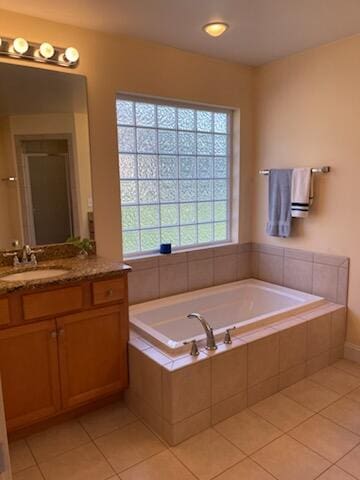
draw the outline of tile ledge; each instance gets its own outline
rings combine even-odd
[[[147,255],[143,255],[131,257],[124,257],[124,262],[129,262],[153,259],[154,258],[170,257],[185,253],[189,253],[209,250],[212,249],[214,250],[229,246],[240,246],[244,244],[237,242],[225,242],[227,243],[222,243],[214,245],[210,245],[201,247],[185,249],[172,251],[172,254],[166,254],[154,253]]]

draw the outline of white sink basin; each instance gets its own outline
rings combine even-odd
[[[0,281],[10,282],[23,281],[38,280],[50,278],[60,276],[66,274],[69,270],[59,269],[37,269],[15,273],[0,277]]]

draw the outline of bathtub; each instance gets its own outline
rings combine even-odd
[[[189,348],[184,346],[184,342],[196,339],[201,347],[205,342],[205,333],[199,322],[195,319],[187,319],[187,314],[194,312],[202,314],[213,329],[217,340],[223,340],[225,329],[235,327],[231,334],[236,335],[274,322],[285,316],[292,315],[324,303],[324,298],[254,279],[248,279],[223,285],[216,286],[135,305],[130,307],[130,326],[144,338],[163,349],[168,353],[176,355]]]

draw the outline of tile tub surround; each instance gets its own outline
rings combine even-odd
[[[205,248],[184,252],[175,252],[169,255],[157,255],[133,259],[126,259],[126,263],[132,267],[133,271],[129,279],[129,303],[133,304],[177,294],[244,279],[251,277],[251,243],[245,244],[232,244],[210,248]]]
[[[133,271],[129,278],[129,304],[135,304],[176,294],[249,278],[254,278],[320,296],[338,304],[347,305],[349,267],[349,261],[348,257],[321,254],[309,251],[284,248],[264,244],[246,243],[205,248],[186,252],[176,252],[169,255],[158,255],[126,260],[128,264],[132,266]]]
[[[269,326],[235,336],[231,345],[220,344],[217,351],[211,353],[201,348],[199,357],[192,357],[187,353],[173,357],[161,351],[137,334],[132,333],[129,344],[130,387],[126,394],[127,405],[172,446],[188,438],[295,383],[342,358],[344,346],[346,318],[344,306],[327,302],[316,308],[281,320]]]
[[[251,248],[252,262],[252,277],[262,280],[321,296],[332,302],[344,305],[347,304],[349,270],[349,258],[343,256],[327,255],[309,251],[285,248],[263,244],[253,243]]]

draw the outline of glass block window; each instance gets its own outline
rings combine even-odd
[[[126,97],[120,97],[116,102],[122,216],[123,246],[124,254],[128,256],[159,250],[160,243],[171,243],[174,249],[188,248],[192,246],[221,243],[230,239],[230,156],[231,134],[231,111],[185,105],[172,104]]]

